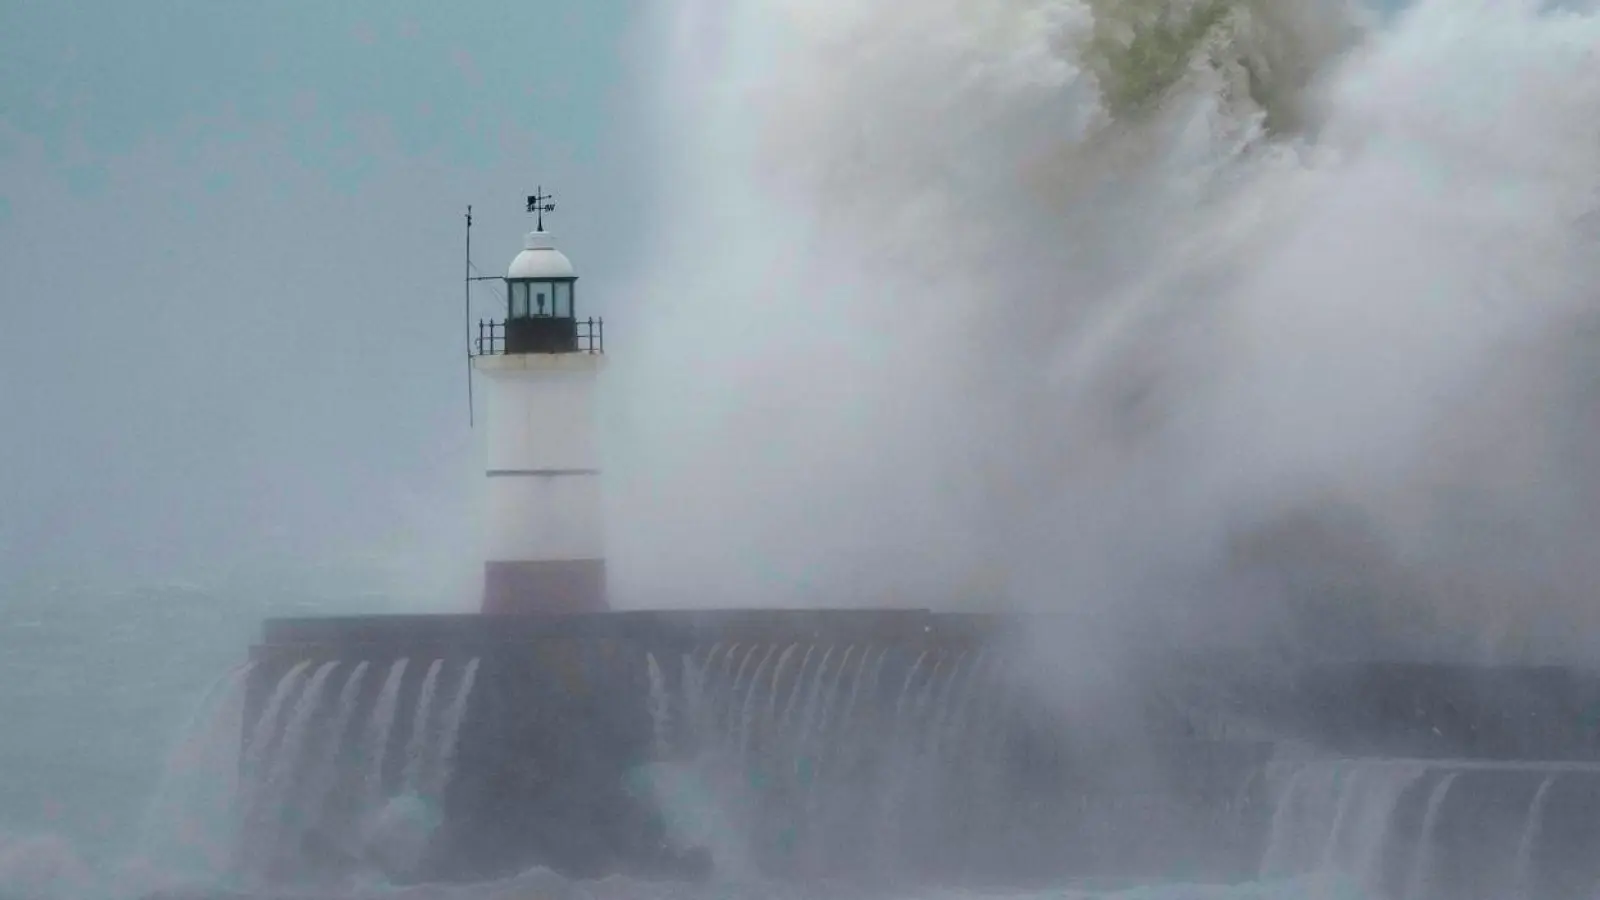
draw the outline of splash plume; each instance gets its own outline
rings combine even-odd
[[[1600,16],[1592,5],[1425,0],[1388,21],[1334,0],[1058,0],[685,3],[676,5],[660,105],[671,112],[663,167],[699,204],[687,220],[676,206],[638,280],[640,341],[618,365],[617,588],[649,602],[962,604],[1061,611],[1084,633],[1140,636],[1160,644],[1220,641],[1342,653],[1590,653],[1574,635],[1593,633],[1596,536],[1600,271]]]

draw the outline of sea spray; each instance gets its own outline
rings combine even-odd
[[[651,753],[654,760],[664,759],[670,751],[671,743],[671,700],[668,694],[664,675],[654,653],[646,653],[646,662],[648,685],[648,696],[647,703],[652,725]]]
[[[430,664],[418,693],[411,724],[411,734],[405,749],[406,753],[402,781],[405,790],[413,792],[421,789],[421,778],[428,765],[427,757],[436,731],[433,719],[433,710],[438,681],[444,663],[443,659],[436,659]]]
[[[350,672],[340,690],[334,715],[322,737],[320,757],[312,766],[300,795],[305,811],[298,828],[303,832],[315,832],[323,841],[338,842],[348,831],[347,822],[329,823],[329,800],[336,787],[342,787],[340,778],[349,779],[359,788],[362,774],[359,755],[361,734],[349,735],[349,726],[354,717],[370,662],[362,659]],[[339,811],[348,816],[348,809]],[[351,754],[352,747],[358,752]]]
[[[1434,874],[1435,858],[1435,835],[1445,802],[1458,777],[1459,772],[1448,772],[1435,784],[1429,796],[1413,860],[1405,886],[1404,900],[1426,900]]]
[[[227,867],[238,815],[240,755],[244,731],[244,708],[249,679],[256,667],[252,661],[234,668],[211,686],[188,722],[182,727],[164,765],[162,775],[141,819],[135,854],[142,869],[187,876],[215,876]]]
[[[277,683],[258,719],[248,731],[249,737],[242,754],[240,788],[237,810],[238,820],[229,871],[239,874],[249,873],[256,860],[254,829],[265,813],[272,780],[274,755],[282,740],[279,721],[291,699],[300,691],[306,672],[314,661],[303,660],[296,663]]]
[[[429,793],[442,803],[453,777],[455,758],[461,731],[471,699],[481,661],[479,657],[472,657],[463,668],[453,697],[445,711],[441,725],[439,739],[439,747],[435,756],[434,770],[428,781]]]
[[[365,763],[362,796],[359,813],[364,815],[377,809],[384,800],[386,760],[398,707],[400,691],[409,662],[409,658],[401,658],[392,663],[369,717],[363,736]]]
[[[641,343],[615,370],[634,428],[619,465],[640,488],[619,497],[617,545],[642,554],[616,574],[619,593],[745,603],[890,602],[1060,609],[1080,624],[1040,643],[1113,648],[1135,634],[1153,645],[1269,645],[1299,653],[1488,651],[1539,623],[1518,651],[1580,650],[1594,613],[1577,586],[1594,580],[1586,509],[1600,491],[1580,449],[1599,436],[1580,325],[1595,318],[1596,236],[1600,20],[1588,5],[1422,3],[1384,22],[1351,3],[1016,0],[1007,4],[761,1],[738,8],[681,0],[673,15],[716,24],[686,33],[662,57],[662,106],[673,110],[662,171],[703,205],[666,211],[636,285]],[[1519,601],[1516,578],[1541,582],[1537,612]],[[699,248],[708,233],[724,241],[713,265]],[[683,361],[687,340],[706,349]]]
[[[1565,373],[1584,361],[1583,285],[1593,285],[1596,18],[1590,5],[1425,2],[1289,81],[1300,121],[1272,116],[1275,100],[1237,86],[1275,77],[1276,66],[1212,64],[1228,53],[1176,51],[1136,122],[1118,117],[1079,47],[1095,26],[1094,4],[701,3],[675,5],[705,26],[657,74],[679,145],[656,161],[663,180],[701,202],[662,210],[657,251],[639,274],[638,353],[619,359],[624,401],[648,412],[621,468],[661,467],[616,515],[618,592],[770,602],[827,594],[855,598],[974,596],[1075,611],[1182,637],[1280,635],[1316,651],[1319,638],[1433,640],[1437,623],[1483,653],[1593,638],[1572,592],[1592,583],[1594,486],[1581,467],[1596,405]],[[1371,534],[1329,579],[1279,533],[1297,506],[1345,506]],[[1144,897],[1302,897],[1293,885],[1146,888]],[[1235,559],[1270,570],[1264,592],[1205,589]],[[1332,588],[1310,618],[1283,597],[1306,582]],[[1249,51],[1235,60],[1290,59],[1288,51]],[[727,677],[707,691],[732,702]],[[1231,33],[1183,28],[1205,42]]]
[[[1517,848],[1512,883],[1515,898],[1531,898],[1533,872],[1532,867],[1534,849],[1540,833],[1545,805],[1552,789],[1560,778],[1559,773],[1551,773],[1541,781],[1530,803]]]
[[[283,845],[286,837],[299,835],[303,810],[296,805],[296,788],[304,774],[306,746],[311,737],[314,720],[321,708],[326,684],[332,674],[341,664],[336,660],[322,663],[314,672],[294,707],[273,755],[265,780],[242,824],[247,845],[246,874],[258,877],[265,875],[283,859],[292,858],[292,853],[286,854]]]

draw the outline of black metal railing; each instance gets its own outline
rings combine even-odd
[[[503,320],[478,320],[478,337],[472,347],[472,356],[488,356],[527,353],[575,353],[604,354],[604,330],[603,319],[595,317],[580,320],[549,317],[526,317]]]

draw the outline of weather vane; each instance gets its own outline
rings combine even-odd
[[[556,207],[553,201],[553,194],[543,193],[542,186],[536,187],[536,193],[527,197],[527,212],[537,214],[536,231],[543,231],[542,217],[544,213],[554,211]]]

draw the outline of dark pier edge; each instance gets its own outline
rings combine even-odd
[[[401,693],[401,708],[414,704],[423,660],[480,661],[474,691],[461,728],[454,779],[444,800],[445,822],[426,876],[459,881],[509,876],[538,864],[581,878],[620,872],[646,877],[682,878],[703,875],[704,858],[693,852],[666,852],[654,810],[625,788],[631,771],[653,759],[646,653],[673,679],[681,657],[720,644],[852,644],[890,647],[905,661],[927,652],[1010,651],[1008,641],[1039,626],[1034,619],[921,610],[779,610],[719,609],[536,615],[405,615],[271,620],[265,624],[247,699],[248,722],[289,667],[306,660],[413,661]],[[1145,669],[1127,689],[1147,711],[1137,738],[1155,778],[1190,802],[1189,812],[1170,818],[1169,831],[1118,848],[1115,860],[1078,858],[1053,848],[996,860],[995,868],[1030,882],[1065,875],[1138,875],[1185,872],[1206,880],[1254,876],[1271,813],[1258,772],[1280,742],[1293,741],[1329,755],[1447,759],[1600,761],[1600,672],[1564,667],[1495,667],[1378,661],[1271,668],[1226,656],[1177,660]],[[1034,726],[1018,747],[1019,778],[1043,791],[1070,792],[1075,765],[1120,754],[1117,735],[1090,749],[1067,721]],[[1193,858],[1198,835],[1208,842],[1204,864]]]
[[[422,673],[433,659],[458,669],[471,658],[479,664],[456,750],[455,773],[443,802],[445,823],[425,872],[427,879],[466,881],[507,877],[539,864],[579,878],[622,872],[641,877],[688,878],[705,876],[709,858],[698,848],[667,848],[657,813],[627,785],[638,766],[650,762],[654,726],[647,711],[647,653],[676,676],[682,656],[720,641],[775,643],[864,641],[913,651],[973,646],[992,636],[995,621],[979,616],[941,616],[909,610],[748,610],[648,611],[530,615],[392,615],[268,620],[251,655],[256,664],[247,691],[246,721],[256,721],[276,683],[296,664],[365,661],[372,665],[359,706],[370,710],[382,673],[401,658],[410,660],[400,692],[397,735],[408,731]],[[539,772],[528,780],[531,761]]]

